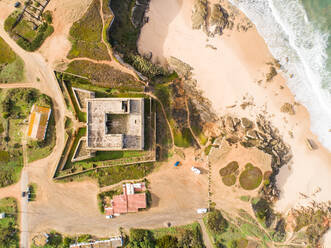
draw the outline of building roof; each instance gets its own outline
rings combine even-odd
[[[146,197],[146,193],[143,193],[135,194],[135,192],[141,192],[142,189],[146,190],[144,182],[140,184],[123,184],[123,194],[121,195],[117,195],[113,196],[112,203],[112,207],[108,208],[105,208],[106,215],[123,214],[130,212],[137,212],[140,210],[138,209],[143,209],[147,207]],[[129,193],[128,191],[129,188]]]
[[[87,100],[87,115],[88,119],[87,124],[87,148],[95,150],[142,150],[144,147],[144,98],[94,98]]]
[[[29,121],[28,133],[28,137],[33,138],[31,139],[43,140],[45,137],[47,129],[49,118],[50,118],[51,110],[50,108],[41,107],[36,105],[33,105],[30,116]]]

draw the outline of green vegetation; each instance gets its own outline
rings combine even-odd
[[[222,178],[222,182],[225,184],[223,185],[230,186],[231,186],[235,184],[236,180],[236,176],[233,174],[229,175],[227,175],[223,177]]]
[[[22,80],[23,79],[24,69],[24,63],[21,58],[14,53],[14,52],[6,42],[0,37],[0,52],[1,50],[0,57],[0,83],[5,83],[18,82]]]
[[[205,223],[207,227],[211,232],[215,234],[219,233],[220,234],[226,231],[226,230],[228,226],[228,221],[223,217],[221,212],[219,210],[215,209],[207,214],[205,218]]]
[[[185,248],[190,247],[199,248],[203,248],[204,246],[202,238],[200,225],[198,223],[194,223],[189,225],[165,228],[156,229],[152,230],[136,229],[130,229],[130,234],[129,241],[127,247],[134,248],[143,248],[147,247],[154,248]]]
[[[210,145],[208,146],[204,149],[204,151],[205,155],[208,156],[210,152],[212,147],[214,146]]]
[[[114,195],[118,195],[122,193],[122,190],[120,189],[116,189],[118,190],[112,190],[105,192],[99,193],[97,197],[98,199],[98,203],[99,209],[101,213],[104,213],[104,208],[107,202],[105,201],[112,199]]]
[[[238,227],[234,224],[224,218],[219,210],[213,210],[215,211],[208,213],[213,215],[209,216],[208,215],[204,217],[204,222],[206,225],[208,233],[211,238],[213,242],[215,247],[228,247],[245,248],[247,244],[247,240],[246,237]],[[210,224],[207,223],[210,222]]]
[[[246,190],[252,190],[257,188],[261,184],[262,178],[262,174],[261,170],[257,167],[254,167],[252,164],[248,163],[247,165],[246,163],[245,170],[240,174],[239,179],[239,181],[242,188],[243,188]]]
[[[94,0],[90,5],[88,9],[82,18],[73,24],[70,30],[70,39],[72,43],[72,47],[68,55],[69,59],[80,57],[87,57],[92,59],[101,60],[110,60],[110,59],[106,45],[102,41],[102,35],[103,27],[102,20],[100,14],[100,0]]]
[[[219,172],[222,177],[225,176],[230,175],[234,173],[238,170],[239,166],[237,161],[233,161],[228,164],[228,165],[221,169],[220,170]]]
[[[193,141],[193,137],[191,132],[189,128],[185,128],[180,131],[179,130],[174,132],[174,141],[176,146],[181,147],[190,147],[192,145]]]
[[[0,241],[1,247],[8,248],[12,248],[19,247],[19,233],[17,219],[18,209],[16,200],[13,198],[4,198],[0,200],[0,213],[5,213],[5,218],[1,219],[0,220]]]
[[[37,189],[37,184],[35,183],[30,183],[29,186],[28,185],[30,195],[29,196],[29,201],[35,201],[36,197]]]
[[[143,85],[135,80],[133,76],[127,73],[122,72],[106,64],[96,64],[92,62],[86,61],[73,61],[68,65],[67,72],[85,77],[94,82],[93,84],[109,88],[123,88],[127,90],[138,91],[143,89]]]
[[[17,182],[19,178],[23,163],[22,141],[24,126],[28,117],[33,104],[46,107],[51,105],[51,99],[47,96],[34,89],[12,89],[10,90],[6,90],[0,91],[0,109],[2,113],[0,117],[0,122],[5,131],[0,137],[1,158],[0,161],[0,186],[3,187]],[[28,145],[28,154],[37,154],[39,153],[43,155],[37,155],[40,157],[45,154],[45,150],[51,149],[53,144],[45,142],[46,143],[41,142],[38,146],[31,148]]]
[[[44,22],[35,29],[32,23],[27,21],[24,17],[19,21],[17,23],[20,13],[15,10],[5,21],[5,29],[14,40],[16,40],[17,44],[27,51],[34,51],[38,49],[42,45],[46,38],[54,32],[54,28],[46,21]]]
[[[93,177],[97,179],[100,186],[101,187],[102,187],[115,184],[120,182],[124,180],[135,180],[143,178],[152,172],[152,171],[154,167],[152,163],[145,163],[143,164],[139,164],[123,166],[115,166],[107,168],[95,170],[91,177]]]
[[[73,244],[76,242],[80,243],[85,242],[87,242],[93,239],[98,239],[88,234],[84,234],[77,236],[63,236],[62,234],[55,231],[51,231],[51,232],[47,234],[49,235],[47,244],[42,246],[38,246],[33,243],[30,248],[69,248],[71,244]]]
[[[240,196],[240,200],[241,200],[245,202],[249,202],[251,198],[249,195],[243,195],[245,196]]]

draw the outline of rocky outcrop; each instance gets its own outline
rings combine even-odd
[[[148,8],[150,0],[136,0],[136,2],[133,8],[132,7],[131,17],[131,21],[135,28],[139,28],[139,27],[143,26],[144,23],[148,21],[146,20],[144,20],[145,13]]]
[[[280,137],[278,129],[273,127],[270,122],[265,119],[262,115],[259,115],[254,124],[254,122],[245,117],[240,119],[229,116],[223,117],[220,122],[221,130],[225,137],[225,140],[231,145],[238,143],[245,147],[256,147],[272,156],[272,173],[269,179],[270,183],[262,188],[260,192],[263,197],[264,198],[269,201],[275,201],[279,196],[279,191],[276,186],[275,178],[278,173],[280,168],[291,160],[291,156],[290,147],[284,143],[281,137]]]
[[[227,11],[219,4],[214,4],[212,8],[210,20],[210,24],[213,28],[213,34],[222,34],[224,29],[229,26],[229,15]]]

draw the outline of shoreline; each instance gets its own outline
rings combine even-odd
[[[316,136],[310,130],[310,115],[304,106],[297,104],[293,95],[286,84],[285,78],[280,73],[270,82],[263,82],[259,85],[258,81],[264,79],[269,69],[267,63],[274,60],[265,42],[254,27],[245,32],[231,31],[226,31],[223,35],[212,38],[206,36],[202,30],[191,30],[191,17],[192,1],[182,1],[172,0],[165,3],[160,0],[152,0],[150,4],[150,10],[147,14],[149,21],[142,29],[138,46],[140,53],[152,52],[154,62],[158,61],[165,65],[166,58],[173,56],[192,66],[193,70],[193,78],[197,79],[199,88],[203,91],[204,96],[212,102],[215,110],[219,115],[234,114],[241,117],[255,118],[259,113],[265,115],[280,132],[285,142],[290,145],[293,157],[289,164],[283,167],[277,177],[277,184],[281,192],[280,199],[275,206],[278,211],[285,212],[301,203],[305,205],[307,200],[303,199],[300,193],[308,195],[314,200],[321,202],[331,200],[328,191],[331,187],[329,180],[331,173],[331,153],[321,145]],[[281,113],[280,109],[283,104],[288,102],[294,105],[295,115]],[[312,139],[319,148],[310,152],[305,142],[307,138]],[[245,101],[250,101],[251,105],[244,109],[239,106]],[[313,195],[318,188],[322,188],[320,192]],[[205,45],[210,45],[217,49],[212,49]],[[294,138],[292,138],[289,131],[293,133]],[[167,11],[164,10],[167,5]]]

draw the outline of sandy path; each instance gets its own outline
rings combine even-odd
[[[272,61],[272,57],[264,41],[253,27],[246,32],[226,32],[222,37],[208,38],[201,30],[192,30],[190,17],[193,1],[161,0],[152,0],[150,5],[149,22],[143,27],[139,43],[139,49],[142,53],[152,51],[154,59],[163,62],[170,56],[174,56],[191,65],[194,69],[194,76],[198,81],[198,86],[213,103],[213,108],[220,114],[231,114],[253,118],[258,114],[265,114],[279,130],[284,139],[292,148],[293,158],[290,168],[283,168],[277,178],[279,186],[282,191],[281,198],[277,205],[277,210],[286,211],[300,203],[304,203],[300,197],[299,191],[310,196],[319,186],[322,190],[313,199],[321,201],[331,200],[330,192],[331,188],[331,153],[319,144],[315,135],[311,133],[310,128],[309,115],[305,108],[300,105],[295,107],[296,115],[290,116],[280,112],[280,107],[286,102],[294,103],[295,99],[286,85],[284,78],[279,75],[271,82],[259,85],[257,81],[264,78],[269,69],[266,63]],[[312,138],[320,148],[311,152],[304,143],[305,138]],[[252,100],[253,104],[244,110],[239,106],[244,100]],[[216,50],[206,47],[207,43],[214,46]],[[293,131],[294,139],[290,136],[289,131]],[[235,108],[226,108],[234,104]]]

